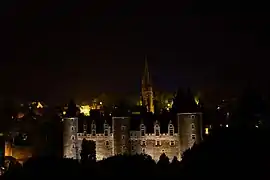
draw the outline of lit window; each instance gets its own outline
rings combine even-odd
[[[142,140],[144,141],[141,141],[141,145],[144,146],[146,145],[146,141]]]
[[[196,139],[196,135],[194,134],[192,134],[192,139],[195,140]]]

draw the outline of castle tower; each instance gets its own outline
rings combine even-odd
[[[178,132],[180,142],[179,146],[181,155],[188,149],[192,147],[195,143],[197,144],[201,142],[203,137],[202,136],[203,130],[202,119],[202,115],[201,110],[194,100],[194,97],[191,91],[191,90],[184,91],[180,88],[178,91],[176,96],[174,100],[173,109],[177,114]]]
[[[180,153],[182,154],[188,149],[192,147],[195,143],[198,144],[202,141],[203,137],[202,135],[203,131],[202,122],[202,113],[200,112],[191,112],[189,113],[178,113],[177,115],[178,127],[178,131],[180,142]]]
[[[76,117],[67,117],[63,119],[63,157],[66,158],[79,159],[78,145],[77,141],[78,141],[77,135],[78,129],[78,118]]]
[[[144,74],[142,80],[141,91],[142,101],[143,107],[144,105],[147,109],[147,112],[151,112],[154,113],[154,98],[152,86],[150,80],[150,74],[148,68],[147,58],[145,58],[145,67]]]
[[[113,145],[112,143],[113,149],[113,154],[115,155],[120,154],[129,153],[129,143],[130,133],[129,135],[130,127],[130,118],[128,117],[112,117],[112,123],[113,141]]]

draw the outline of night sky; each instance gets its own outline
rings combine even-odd
[[[163,1],[133,1],[100,1],[46,1],[21,1],[13,2],[4,6],[4,14],[1,29],[1,39],[2,47],[0,73],[1,77],[1,96],[26,99],[41,99],[47,101],[55,102],[70,98],[87,99],[100,92],[137,93],[140,89],[140,80],[143,70],[145,54],[147,56],[155,90],[175,91],[179,86],[205,90],[226,92],[238,90],[250,79],[259,84],[268,84],[269,80],[268,70],[270,30],[268,6],[259,1],[254,4],[246,4],[250,2],[230,1],[216,1],[186,0],[176,3],[167,4]]]

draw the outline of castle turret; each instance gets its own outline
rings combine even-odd
[[[174,101],[174,109],[177,114],[178,129],[178,133],[180,142],[179,146],[181,154],[183,154],[187,149],[191,148],[194,144],[195,143],[197,144],[201,142],[203,137],[202,138],[203,131],[202,118],[202,114],[200,110],[194,99],[194,97],[190,90],[186,92],[179,90],[176,97]]]
[[[78,109],[73,101],[71,101],[68,106],[66,117],[63,118],[63,157],[66,158],[79,159],[80,156],[78,150],[78,139],[77,135],[78,131],[78,117],[76,117],[76,116]]]
[[[147,111],[147,112],[151,112],[154,113],[154,98],[153,91],[150,79],[150,72],[149,74],[147,59],[145,59],[145,67],[144,74],[142,80],[142,88],[141,92],[142,100],[142,105],[146,107]]]
[[[67,117],[63,119],[63,154],[64,158],[65,158],[79,159],[78,144],[77,145],[78,138],[77,140],[78,124],[78,118],[76,117]]]

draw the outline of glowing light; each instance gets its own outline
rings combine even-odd
[[[207,128],[205,128],[205,134],[209,134],[209,129]]]
[[[198,106],[199,102],[199,96],[195,96],[194,99],[195,102]]]
[[[101,105],[104,103],[100,102],[100,106]]]
[[[226,127],[228,127],[228,124],[226,124]]]
[[[91,108],[89,105],[83,105],[85,106],[80,106],[80,113],[84,114],[86,116],[90,116],[90,112]]]
[[[39,101],[37,104],[37,108],[43,108],[43,106]]]
[[[66,115],[66,111],[63,111],[63,115]]]

